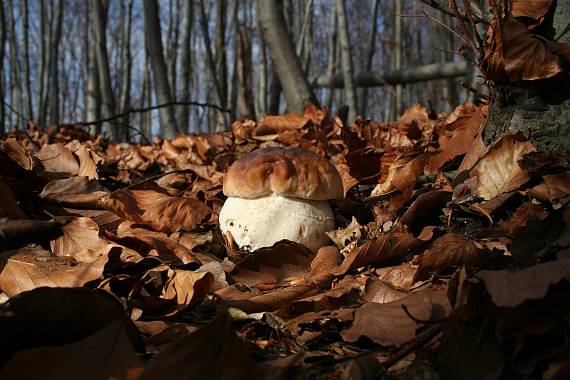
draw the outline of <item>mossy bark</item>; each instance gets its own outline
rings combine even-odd
[[[566,72],[553,78],[539,81],[518,83],[500,90],[501,95],[493,102],[484,133],[485,144],[490,144],[504,135],[509,134],[521,133],[533,142],[537,150],[561,154],[570,157],[570,73]]]

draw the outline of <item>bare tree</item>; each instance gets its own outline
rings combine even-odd
[[[208,72],[212,81],[212,85],[214,89],[215,102],[222,107],[225,105],[225,100],[222,96],[222,87],[218,77],[218,71],[216,65],[216,61],[212,50],[210,34],[208,24],[208,20],[205,8],[204,0],[200,0],[200,23],[206,56],[206,64],[208,68]],[[224,115],[218,112],[218,124],[225,125]]]
[[[48,72],[49,74],[48,97],[47,101],[49,113],[49,122],[57,125],[60,121],[59,104],[59,81],[58,58],[58,54],[62,32],[63,19],[64,15],[64,4],[63,0],[58,0],[56,10],[51,10],[55,12],[55,26],[51,40],[50,38],[49,67]]]
[[[145,42],[146,49],[151,65],[157,102],[161,104],[171,104],[168,106],[160,108],[159,112],[163,134],[165,138],[174,138],[180,131],[177,125],[167,75],[167,71],[164,58],[161,34],[158,5],[156,0],[143,0],[144,8]]]
[[[371,12],[371,27],[369,35],[364,71],[371,71],[373,59],[375,51],[375,45],[377,33],[377,22],[379,5],[380,1],[378,0],[373,0]],[[362,95],[360,110],[362,114],[366,114],[368,103],[368,89],[364,88]]]
[[[256,0],[255,3],[262,35],[272,60],[275,71],[279,77],[287,105],[289,111],[303,112],[307,103],[319,104],[304,73],[286,28],[280,1],[276,0]]]
[[[33,99],[31,85],[30,55],[29,42],[29,17],[28,0],[21,0],[20,6],[23,18],[23,29],[24,51],[23,84],[24,88],[25,100],[25,110],[24,112],[27,117],[32,120],[34,119],[33,108],[32,109]]]
[[[123,36],[122,38],[125,46],[123,52],[122,61],[124,65],[123,74],[123,82],[121,85],[121,99],[120,112],[125,113],[128,109],[130,104],[131,94],[132,67],[131,44],[131,26],[132,22],[133,0],[129,0],[128,3],[126,13],[126,22],[123,27]],[[129,141],[130,129],[125,127],[123,128],[123,134],[126,141]],[[122,120],[122,124],[126,126],[130,125],[129,120],[129,115],[127,114]]]
[[[0,66],[4,67],[3,66],[5,52],[6,32],[6,25],[4,11],[4,6],[3,2],[0,2]],[[0,104],[0,133],[5,132],[5,108],[4,104]],[[5,97],[4,74],[3,69],[0,73],[0,96],[3,100]]]
[[[191,49],[192,51],[191,41],[194,17],[192,1],[184,1],[184,17],[182,23],[182,33],[181,56],[180,66],[181,68],[181,84],[180,99],[182,102],[186,102],[190,101],[190,89],[191,85],[190,81],[191,77]],[[180,106],[178,114],[178,121],[182,132],[188,131],[189,125],[189,106]]]
[[[17,40],[17,35],[14,14],[14,6],[9,5],[7,14],[8,28],[10,32],[9,47],[10,47],[9,52],[10,82],[11,88],[11,102],[18,110],[22,110],[23,106],[23,101],[21,87],[21,68],[19,56],[19,44]],[[16,123],[21,130],[24,127],[22,119],[15,119]]]
[[[94,18],[93,28],[95,41],[94,40],[95,52],[95,56],[97,64],[98,78],[102,104],[101,113],[103,118],[107,118],[115,114],[115,105],[111,81],[107,51],[106,36],[106,10],[101,0],[91,0]],[[121,137],[116,124],[109,124],[112,140],[119,141]]]
[[[352,61],[352,57],[350,49],[350,41],[349,36],[345,2],[344,0],[335,0],[335,6],[338,18],[340,50],[341,54],[341,63],[345,86],[344,85],[346,102],[350,108],[349,115],[349,120],[353,121],[358,114],[358,103]]]
[[[228,90],[227,87],[227,68],[226,45],[226,37],[225,39],[226,26],[227,0],[218,0],[216,3],[216,25],[215,36],[216,56],[215,58],[216,62],[217,80],[219,84],[220,97],[222,101],[219,106],[225,107],[226,103]]]
[[[238,38],[238,48],[237,53],[238,87],[239,93],[238,98],[239,118],[245,118],[254,119],[255,115],[252,88],[253,84],[253,79],[251,53],[251,40],[248,32],[242,28],[236,37]]]

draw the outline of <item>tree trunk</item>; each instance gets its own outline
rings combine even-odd
[[[401,69],[401,56],[402,38],[401,15],[402,7],[401,0],[393,0],[394,18],[394,56],[394,62],[393,69],[397,70]],[[401,113],[402,103],[402,85],[395,85],[395,92],[393,101],[392,118],[399,118]]]
[[[4,6],[3,2],[0,2],[0,62],[4,61],[5,48],[6,34],[6,26],[4,12]],[[5,108],[4,104],[0,104],[0,133],[5,132]],[[3,70],[0,73],[0,97],[4,100],[5,96],[4,75]]]
[[[327,76],[332,78],[334,74],[337,62],[336,63],[337,49],[337,21],[336,8],[332,6],[331,13],[331,17],[329,30],[328,51]],[[330,111],[332,108],[334,97],[334,86],[329,86],[325,103]]]
[[[85,51],[87,63],[86,65],[87,79],[85,99],[86,117],[86,121],[93,121],[101,119],[101,107],[99,85],[97,64],[94,44],[91,42],[94,38],[94,34],[90,23],[85,22]],[[91,135],[95,136],[101,133],[101,125],[99,124],[91,126],[90,131]]]
[[[123,80],[121,94],[122,94],[121,101],[121,105],[120,109],[122,113],[127,112],[130,105],[130,92],[132,76],[131,38],[131,28],[132,20],[133,0],[129,0],[126,15],[126,23],[123,29],[123,41],[125,45],[123,52],[122,61],[124,65],[123,74]],[[125,127],[130,125],[128,113],[122,120],[123,128],[122,128],[124,139],[123,141],[129,141],[130,129]]]
[[[190,63],[192,46],[191,45],[191,40],[193,24],[193,1],[185,1],[184,10],[184,17],[182,27],[182,33],[181,58],[180,62],[181,70],[181,85],[180,98],[182,102],[186,102],[190,101],[190,97],[191,61]],[[189,106],[180,106],[178,114],[178,120],[181,131],[186,132],[189,130]]]
[[[377,19],[379,4],[379,0],[373,0],[371,16],[371,28],[369,33],[369,37],[365,63],[364,67],[364,71],[371,71],[372,65],[375,49],[376,36],[377,28]],[[367,108],[368,102],[368,91],[365,87],[362,93],[361,105],[360,109],[363,115],[366,115]]]
[[[24,66],[23,71],[24,81],[24,90],[26,103],[25,104],[25,113],[30,120],[34,119],[33,109],[32,107],[33,101],[33,97],[31,89],[30,68],[30,61],[29,38],[29,17],[28,0],[21,0],[21,9],[23,17],[23,28],[24,50]]]
[[[352,61],[352,57],[350,49],[350,43],[347,18],[345,4],[345,0],[335,0],[335,8],[337,13],[339,30],[339,37],[341,57],[341,64],[344,82],[345,95],[345,99],[350,109],[348,118],[350,122],[354,121],[359,112],[358,111],[358,103]]]
[[[40,0],[40,37],[39,35],[40,43],[40,62],[38,70],[39,73],[38,78],[38,108],[37,112],[38,124],[41,126],[45,125],[46,109],[46,98],[47,78],[47,74],[46,72],[48,64],[47,62],[49,58],[47,46],[50,46],[51,28],[48,23],[48,19],[47,11],[44,0]]]
[[[288,110],[302,113],[307,103],[319,104],[313,92],[303,71],[294,47],[286,28],[280,0],[255,0],[257,15],[263,38],[268,49],[273,62],[273,66],[279,78],[285,97]]]
[[[570,69],[570,64],[566,62],[566,70],[552,78],[533,81],[522,81],[504,86],[496,86],[494,91],[500,94],[493,102],[484,132],[484,140],[488,145],[504,135],[520,132],[532,141],[538,150],[557,153],[570,157]],[[558,42],[570,43],[570,33],[567,29],[570,24],[570,1],[558,1],[552,19],[546,20],[552,27],[549,35],[545,37]]]
[[[163,107],[159,110],[160,119],[164,138],[170,139],[175,137],[179,130],[176,123],[174,108],[171,104],[172,100],[167,75],[167,71],[164,58],[159,17],[159,10],[157,0],[144,0],[145,46],[149,57],[153,75],[157,103],[162,104],[170,104],[169,106]]]
[[[59,81],[58,58],[58,52],[62,33],[63,15],[63,0],[58,0],[57,4],[57,8],[55,16],[56,23],[52,38],[51,38],[48,76],[49,80],[48,91],[48,102],[49,122],[53,124],[58,124],[60,120],[59,109]]]
[[[238,71],[238,104],[239,112],[238,117],[242,119],[255,119],[255,115],[252,90],[253,80],[250,37],[247,30],[241,29],[238,33],[238,51],[237,49],[238,59],[237,63]]]
[[[225,30],[226,32],[226,20],[227,4],[226,0],[217,0],[216,5],[216,30],[215,34],[217,78],[219,85],[220,97],[222,100],[221,106],[225,107],[227,96],[227,68],[226,45]]]
[[[218,75],[218,71],[216,65],[216,61],[212,50],[210,34],[208,24],[208,20],[205,9],[204,0],[200,0],[200,22],[206,53],[206,62],[214,91],[215,101],[219,106],[224,107],[225,103],[225,99],[222,96],[221,87]],[[216,112],[217,118],[216,124],[225,124],[225,116],[220,112]]]
[[[10,31],[10,52],[9,56],[11,80],[11,86],[12,90],[11,95],[11,99],[12,107],[16,108],[20,114],[23,110],[23,103],[21,87],[22,82],[21,79],[21,68],[18,47],[17,34],[13,8],[10,3],[7,14],[8,27]],[[15,122],[19,129],[24,129],[24,122],[21,118],[17,117]]]
[[[94,17],[93,28],[94,32],[96,57],[98,73],[99,86],[102,102],[102,117],[105,118],[115,115],[115,106],[110,73],[106,42],[106,10],[101,0],[92,0],[93,13]],[[112,140],[118,142],[121,138],[117,124],[111,123],[109,127],[111,134]]]

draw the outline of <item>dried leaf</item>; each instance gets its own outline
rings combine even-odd
[[[52,251],[56,256],[65,257],[63,256],[73,257],[80,262],[88,263],[94,261],[106,251],[111,243],[100,238],[97,224],[89,218],[83,217],[71,219],[62,229],[64,235],[50,242]]]
[[[356,311],[354,321],[351,327],[342,331],[341,334],[345,341],[353,342],[357,341],[359,337],[364,336],[370,339],[374,342],[384,346],[399,346],[413,339],[418,325],[404,310],[402,305],[405,305],[412,316],[418,320],[426,321],[430,319],[432,315],[432,303],[427,293],[416,293],[394,302],[382,304],[378,303],[370,303],[363,305],[360,309]],[[377,322],[382,320],[382,324]]]
[[[116,191],[98,201],[100,206],[114,212],[124,218],[131,221],[148,225],[157,231],[171,233],[181,229],[191,230],[198,224],[202,222],[212,213],[211,209],[202,203],[194,199],[178,197],[174,197],[152,190],[127,190]]]
[[[105,266],[108,261],[108,253],[105,253],[95,260],[89,263],[77,263],[65,258],[53,257],[50,252],[37,247],[30,249],[24,248],[19,250],[2,252],[0,256],[0,289],[10,297],[40,287],[78,287],[101,277]],[[116,250],[120,252],[120,248],[109,246],[109,252]]]
[[[477,177],[478,179],[476,190],[476,194],[485,200],[489,200],[501,194],[516,190],[522,185],[526,183],[529,179],[527,175],[519,166],[517,162],[527,153],[534,151],[536,150],[529,141],[524,140],[517,135],[512,135],[501,138],[498,142],[494,144],[471,172],[471,177]]]
[[[46,144],[41,147],[40,151],[36,154],[36,158],[40,161],[46,172],[59,173],[63,173],[71,175],[77,175],[79,172],[79,165],[72,152],[62,144],[58,143],[54,144]]]
[[[164,350],[160,354],[145,365],[140,380],[163,378],[207,379],[259,379],[254,363],[240,340],[237,336],[230,322],[228,315],[225,311],[220,310],[215,320],[193,333],[180,339]]]
[[[481,262],[482,258],[481,254],[473,242],[462,235],[454,234],[447,234],[435,240],[431,245],[421,256],[414,282],[428,279],[431,273],[436,273],[452,266],[468,265],[468,266],[477,264]]]
[[[140,361],[129,340],[124,319],[118,319],[88,337],[69,344],[37,347],[18,352],[7,362],[0,372],[1,378],[36,379],[40,378],[49,379],[71,380],[80,378],[85,380],[107,378],[130,378],[133,374],[133,368],[140,366]],[[96,371],[89,371],[96,367]]]
[[[529,190],[529,194],[540,200],[547,202],[556,203],[570,195],[570,172],[554,175],[547,175],[543,176],[544,183],[536,186]]]
[[[0,149],[6,153],[10,159],[14,161],[24,169],[27,170],[31,170],[33,166],[33,160],[26,152],[25,146],[22,142],[17,140],[13,138],[9,138],[0,143]]]
[[[208,272],[194,272],[187,270],[169,269],[167,276],[169,278],[164,287],[163,294],[163,298],[167,300],[174,300],[177,305],[176,309],[179,311],[192,306],[204,299],[214,282],[214,276]]]
[[[237,264],[229,275],[235,282],[245,284],[252,287],[267,285],[283,285],[292,280],[302,276],[309,271],[313,255],[311,251],[303,245],[288,241],[281,241],[274,244],[272,247],[262,248],[256,251],[256,253],[246,256],[244,260]]]
[[[551,6],[553,0],[513,0],[511,10],[511,14],[515,17],[526,17],[535,20],[533,27],[540,25],[543,21]]]
[[[43,243],[62,235],[62,228],[61,224],[54,222],[34,220],[14,220],[0,219],[0,248],[24,246],[29,243]]]
[[[570,281],[570,259],[561,259],[540,264],[515,272],[504,270],[495,271],[487,270],[481,271],[476,274],[476,277],[482,280],[495,305],[499,307],[515,307],[528,300],[538,300],[545,297],[550,287],[558,283],[563,280]]]
[[[342,261],[342,256],[337,248],[332,246],[325,246],[320,248],[311,263],[311,269],[306,278],[306,282],[309,284],[313,284],[322,289],[329,287],[331,282],[334,278],[333,269],[337,267]]]
[[[434,172],[442,168],[445,163],[455,158],[468,152],[475,140],[481,127],[487,118],[488,112],[488,106],[478,107],[475,112],[469,115],[464,115],[454,122],[453,125],[458,125],[454,130],[453,134],[445,146],[440,153],[430,157],[428,164],[429,171]]]
[[[402,233],[394,232],[380,235],[361,246],[354,248],[348,255],[342,263],[339,268],[336,269],[334,273],[341,274],[368,265],[378,265],[392,259],[409,255],[419,242],[409,233]]]

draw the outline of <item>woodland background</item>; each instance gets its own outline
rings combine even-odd
[[[171,123],[158,123],[158,109],[127,115],[114,123],[119,132],[110,132],[110,126],[99,123],[90,126],[93,134],[103,130],[117,141],[138,141],[142,138],[136,129],[149,138],[163,134],[212,132],[226,129],[231,121],[242,118],[255,119],[267,114],[279,114],[286,111],[280,84],[260,34],[253,0],[194,0],[133,1],[2,0],[0,10],[0,59],[1,63],[0,91],[4,106],[0,109],[0,132],[23,127],[30,120],[41,126],[96,121],[113,115],[166,103],[181,102],[171,110],[176,119]],[[423,99],[431,110],[446,111],[469,98],[469,94],[458,82],[478,80],[474,71],[466,80],[467,66],[465,60],[455,52],[460,49],[460,42],[442,23],[457,28],[450,16],[439,13],[420,1],[402,0],[346,1],[346,12],[353,69],[355,73],[372,71],[389,80],[403,82],[402,75],[422,65],[429,74],[446,62],[453,78],[383,87],[377,79],[375,88],[358,88],[358,113],[378,121],[392,121],[419,99]],[[346,102],[344,91],[327,86],[326,75],[341,74],[339,32],[335,2],[327,0],[286,0],[284,4],[284,13],[291,38],[307,76],[322,106],[335,109]],[[145,39],[161,39],[163,52],[151,52],[145,45]],[[159,19],[145,18],[144,7],[156,9]],[[188,106],[188,102],[213,105],[226,110],[221,113],[213,107]],[[153,63],[152,54],[162,55],[164,64]],[[165,79],[167,83],[157,84],[155,75]]]

